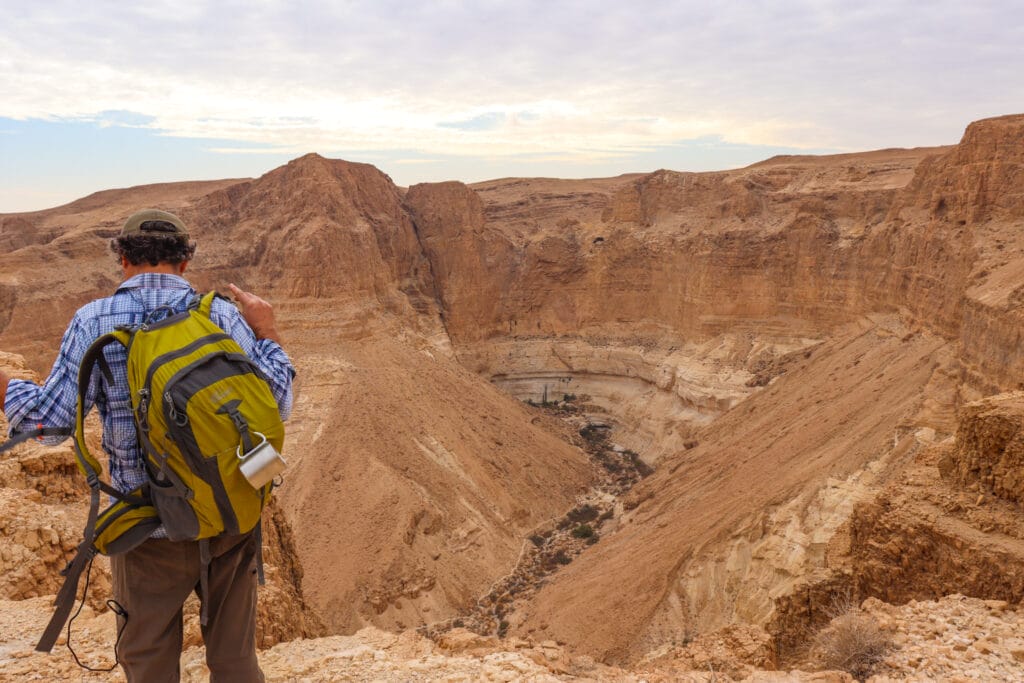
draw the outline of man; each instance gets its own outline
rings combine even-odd
[[[64,335],[54,368],[42,386],[23,380],[12,380],[0,371],[0,401],[13,433],[41,427],[70,427],[75,423],[79,365],[86,350],[96,338],[123,325],[140,325],[155,308],[168,307],[175,312],[184,311],[197,294],[182,276],[196,249],[183,222],[171,213],[151,209],[132,214],[110,246],[120,260],[124,281],[113,295],[84,305],[75,315]],[[178,681],[182,634],[182,604],[200,581],[200,553],[197,541],[171,542],[160,527],[138,548],[111,558],[114,594],[128,616],[117,620],[124,629],[116,650],[129,682]],[[255,565],[257,537],[253,533],[212,539],[209,590],[205,597],[208,621],[203,630],[212,682],[264,681],[255,653],[256,584]],[[126,494],[145,482],[147,476],[135,428],[127,379],[127,352],[120,344],[111,344],[105,353],[114,381],[94,372],[85,407],[97,406],[103,423],[103,447],[108,455],[111,484]],[[283,420],[291,413],[293,368],[281,345],[272,308],[266,301],[233,285],[228,285],[241,310],[220,298],[214,300],[210,319],[235,339],[266,376]]]

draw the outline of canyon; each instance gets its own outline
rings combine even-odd
[[[286,446],[289,469],[265,520],[269,585],[261,595],[260,644],[282,680],[330,670],[331,651],[354,666],[401,655],[473,679],[488,660],[498,681],[523,677],[670,680],[726,667],[736,679],[811,670],[809,636],[830,623],[837,595],[850,597],[894,632],[918,632],[926,600],[997,630],[1014,621],[1024,594],[1024,474],[1024,349],[1024,114],[973,122],[957,145],[821,156],[782,156],[736,170],[706,173],[658,172],[588,180],[521,178],[398,186],[374,166],[305,155],[259,178],[165,184],[104,191],[52,210],[0,216],[0,367],[17,377],[45,378],[67,321],[79,306],[116,288],[119,274],[106,244],[135,209],[152,206],[181,215],[200,245],[187,277],[201,292],[235,283],[272,301],[299,377]],[[71,670],[68,654],[36,655],[18,625],[40,622],[85,518],[84,488],[67,443],[53,449],[26,443],[0,462],[0,554],[7,625],[0,624],[0,677]],[[100,558],[82,639],[100,659],[113,643],[103,602],[110,580]],[[879,669],[886,677],[927,676],[935,658],[905,639]],[[991,668],[1020,666],[1024,651],[1004,637],[1005,660]],[[640,474],[616,489],[607,482],[626,466]],[[186,644],[200,643],[192,604]],[[572,537],[584,521],[594,536]]]

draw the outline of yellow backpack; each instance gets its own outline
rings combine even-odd
[[[77,462],[91,489],[90,511],[82,542],[65,572],[67,578],[56,600],[56,612],[35,649],[49,653],[70,613],[81,574],[97,552],[110,556],[128,551],[145,541],[162,523],[170,541],[199,540],[202,562],[200,591],[205,596],[209,557],[208,539],[223,534],[242,534],[259,528],[261,512],[274,485],[271,474],[284,466],[279,456],[285,435],[278,407],[263,373],[228,334],[209,319],[215,292],[195,299],[187,311],[176,313],[165,307],[153,312],[141,326],[118,329],[97,339],[84,355],[79,371],[79,392],[74,436]],[[101,466],[86,444],[84,428],[85,398],[94,366],[114,381],[102,351],[110,343],[122,343],[128,350],[128,379],[136,427],[149,481],[127,495],[100,480]],[[268,452],[277,457],[272,468],[251,484],[245,464]],[[103,491],[117,500],[99,513],[99,498]],[[156,322],[152,319],[165,310],[170,314]],[[259,579],[263,584],[262,563],[258,557]],[[205,599],[201,622],[206,623]]]

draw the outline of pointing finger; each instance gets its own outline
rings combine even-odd
[[[233,283],[228,285],[228,286],[235,298],[237,300],[241,302],[252,295],[239,288]]]

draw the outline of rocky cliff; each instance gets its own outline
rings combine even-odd
[[[949,435],[958,403],[979,393],[1016,386],[1019,377],[1016,320],[1019,307],[1006,298],[1022,279],[1013,259],[1020,241],[1013,237],[1024,216],[1019,202],[1022,117],[973,123],[957,148],[919,153],[917,165],[884,182],[844,185],[824,160],[773,160],[721,178],[658,173],[621,190],[609,213],[644,231],[668,230],[682,244],[666,253],[692,253],[708,240],[715,244],[693,268],[677,268],[678,280],[691,284],[708,265],[725,261],[722,280],[747,286],[710,305],[708,316],[657,317],[689,339],[759,327],[760,338],[771,334],[771,320],[791,316],[790,333],[833,339],[813,353],[833,369],[791,368],[766,395],[749,398],[699,433],[701,445],[693,451],[669,457],[637,493],[641,501],[633,517],[644,521],[631,531],[620,531],[549,584],[525,615],[524,630],[582,642],[607,656],[628,656],[631,647],[641,651],[670,632],[697,631],[724,620],[766,619],[772,609],[768,595],[787,593],[787,577],[803,580],[838,561],[829,557],[830,527],[840,529],[850,510],[827,523],[828,510],[790,511],[783,526],[808,525],[795,539],[792,528],[780,530],[803,555],[822,554],[818,560],[798,559],[782,545],[773,552],[760,540],[775,522],[761,515],[793,500],[819,501],[828,487],[811,472],[842,480],[874,460],[885,471],[887,458],[916,444],[901,446],[901,435],[922,428]],[[842,323],[873,311],[899,313],[898,325],[874,323],[872,353],[882,352],[891,337],[904,347],[872,368],[867,349],[844,361],[837,347],[856,349],[855,336],[845,343]],[[846,170],[847,177],[872,178],[909,153],[881,153]],[[703,199],[722,203],[727,195],[741,208],[721,218],[686,221]],[[853,400],[858,405],[872,405],[867,421],[877,437],[856,427],[857,409],[844,401],[869,388],[874,395]],[[911,364],[896,372],[901,391],[917,386],[898,398],[877,384],[903,363]],[[776,184],[742,185],[738,179],[760,173],[776,178]],[[647,549],[642,573],[629,566],[641,546]],[[681,309],[699,308],[705,298],[684,299]],[[668,548],[665,564],[657,568],[655,548]],[[990,282],[988,300],[981,300],[979,282]],[[760,473],[736,471],[745,465],[768,468]],[[765,258],[763,268],[743,268],[756,258]],[[719,313],[739,310],[735,324]],[[766,590],[766,599],[756,606],[758,590]],[[831,175],[826,189],[814,181]],[[810,440],[789,444],[783,436]],[[750,229],[742,224],[757,215]]]

